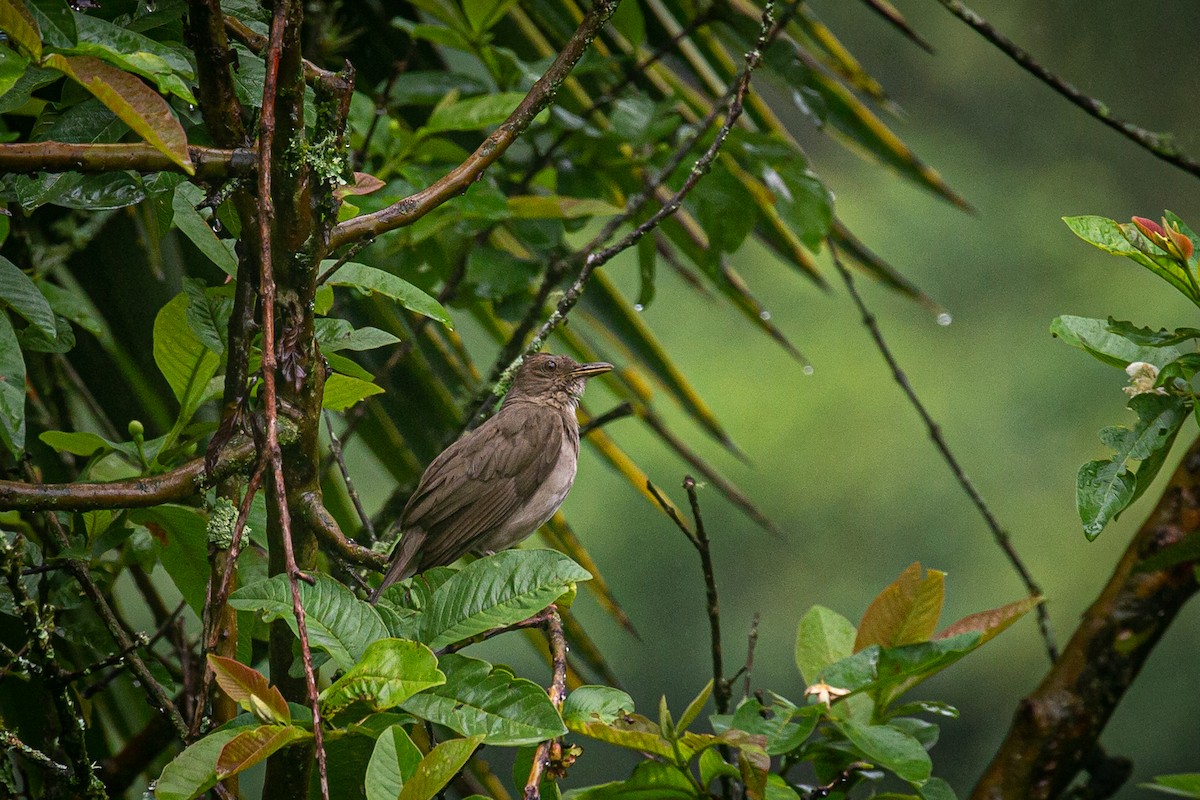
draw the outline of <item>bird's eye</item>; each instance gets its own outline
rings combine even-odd
[[[552,371],[556,370],[557,366],[557,361],[551,360],[546,362],[545,366],[548,371]]]

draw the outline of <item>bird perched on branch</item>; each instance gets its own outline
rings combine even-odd
[[[371,603],[392,583],[433,567],[450,564],[469,551],[497,552],[520,542],[548,520],[563,502],[575,479],[579,446],[579,433],[575,410],[588,378],[610,371],[613,365],[603,362],[580,364],[566,356],[543,353],[528,356],[519,368],[499,411],[476,429],[458,439],[429,464],[402,513],[401,533],[382,583],[371,595]]]

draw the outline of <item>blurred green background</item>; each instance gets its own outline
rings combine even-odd
[[[1029,76],[931,0],[897,4],[937,52],[924,54],[859,2],[815,0],[811,3],[905,110],[895,130],[977,209],[966,214],[840,148],[795,113],[791,128],[837,198],[837,211],[853,231],[953,314],[953,324],[941,328],[930,311],[860,277],[860,286],[911,381],[1043,587],[1059,642],[1064,643],[1153,502],[1153,491],[1094,543],[1086,542],[1074,510],[1074,475],[1081,463],[1104,455],[1098,428],[1128,421],[1123,375],[1050,338],[1048,324],[1059,313],[1122,318],[1153,326],[1196,325],[1196,311],[1151,274],[1079,242],[1059,219],[1066,214],[1158,217],[1165,207],[1200,224],[1197,183],[1093,120]],[[869,600],[913,560],[949,573],[945,622],[1017,599],[1024,589],[902,396],[833,271],[826,292],[752,247],[732,260],[816,370],[807,377],[798,363],[722,304],[709,302],[661,269],[659,297],[644,315],[750,459],[748,466],[727,455],[661,397],[658,407],[679,432],[741,485],[784,532],[773,539],[710,491],[701,493],[705,521],[715,544],[727,664],[740,665],[751,616],[762,613],[752,684],[799,699],[804,688],[791,658],[796,622],[812,604],[826,605],[857,621]],[[564,508],[642,634],[639,642],[620,629],[582,591],[577,609],[642,709],[651,713],[664,692],[678,712],[709,678],[707,621],[698,558],[678,530],[585,448],[578,481]],[[1174,132],[1184,151],[1200,153],[1194,104],[1200,77],[1194,34],[1200,27],[1200,6],[1188,2],[976,2],[976,9],[1052,69],[1139,125]],[[933,764],[961,795],[966,795],[1005,733],[1017,701],[1034,687],[1048,666],[1032,616],[913,695],[952,702],[963,716],[944,722]],[[1153,796],[1135,785],[1156,774],[1200,770],[1195,734],[1200,710],[1194,669],[1200,612],[1193,604],[1177,621],[1118,710],[1102,742],[1111,753],[1135,759],[1135,777],[1117,797]],[[607,429],[680,504],[687,501],[678,484],[688,469],[628,419]],[[489,643],[487,656],[511,662],[524,674],[544,681],[546,671],[516,639]],[[577,779],[617,777],[599,746],[577,766]],[[607,271],[629,294],[637,291],[636,265],[618,260]],[[354,478],[374,508],[391,489],[359,470]],[[614,402],[593,387],[586,400],[597,414]],[[1186,428],[1162,482],[1192,437]],[[491,346],[468,328],[464,334],[485,355]]]

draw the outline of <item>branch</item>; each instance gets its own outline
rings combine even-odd
[[[556,607],[552,604],[547,611],[545,627],[551,655],[553,677],[548,693],[553,706],[560,714],[566,695],[567,647],[560,616]],[[552,771],[562,758],[561,745],[557,740],[548,740],[540,743],[535,751],[529,776],[524,791],[524,800],[540,800],[540,784],[546,768],[550,767]]]
[[[328,550],[343,560],[351,564],[367,567],[378,572],[383,572],[387,569],[388,559],[387,554],[376,552],[357,543],[345,536],[337,522],[325,507],[317,493],[306,493],[303,497],[302,512],[306,523],[311,526]]]
[[[1104,102],[1085,94],[1035,61],[1030,54],[998,31],[986,20],[957,0],[937,0],[949,11],[972,28],[1016,63],[1058,93],[1093,117],[1166,162],[1196,176],[1200,176],[1200,164],[1182,152],[1174,143],[1171,135],[1153,132],[1114,116]]]
[[[947,444],[938,425],[920,399],[887,344],[874,316],[867,307],[856,287],[852,276],[842,261],[837,247],[831,239],[827,240],[833,262],[878,349],[891,371],[894,378],[925,425],[930,437],[955,478],[984,520],[998,546],[1002,549],[1030,595],[1039,596],[1044,594],[1017,552],[1009,534],[1001,525]],[[1058,659],[1057,648],[1045,603],[1038,603],[1036,613],[1045,649],[1051,663]]]
[[[167,473],[105,483],[67,483],[45,484],[14,481],[0,481],[0,510],[44,511],[84,511],[102,509],[133,508],[155,506],[196,496],[224,477],[243,470],[254,459],[255,447],[253,441],[243,440],[222,450],[214,469],[206,473],[203,458],[194,459]]]
[[[799,8],[797,3],[790,4],[776,20],[774,13],[774,4],[769,2],[764,9],[759,37],[753,49],[746,54],[744,68],[726,93],[723,104],[717,103],[682,146],[678,148],[656,178],[648,183],[642,192],[630,198],[623,212],[609,221],[587,245],[564,259],[564,264],[582,260],[582,266],[576,278],[532,340],[520,351],[519,343],[512,339],[494,363],[491,375],[499,377],[489,381],[493,386],[492,394],[483,398],[467,427],[473,427],[479,423],[506,389],[509,381],[525,355],[540,349],[553,330],[563,322],[580,298],[592,272],[637,242],[680,208],[684,200],[708,171],[741,113],[752,74],[762,61],[763,53]],[[726,115],[711,144],[696,161],[680,188],[654,213],[615,244],[603,246],[619,227],[629,221],[662,187],[690,150],[723,110]],[[511,360],[501,372],[499,368],[514,349],[523,354]],[[530,309],[530,315],[540,312],[540,305]]]
[[[1196,560],[1180,561],[1155,557],[1195,533],[1200,513],[1200,438],[1191,445],[1151,514],[1134,536],[1105,587],[1087,612],[1058,660],[1034,692],[1021,701],[1007,737],[970,797],[975,800],[1017,797],[1041,800],[1056,797],[1069,785],[1081,769],[1094,770],[1092,762],[1099,737],[1118,702],[1128,690],[1157,643],[1184,604],[1197,592]]]
[[[430,186],[377,212],[356,217],[337,225],[332,232],[329,245],[332,249],[356,240],[375,236],[413,223],[447,201],[463,192],[482,175],[485,170],[499,159],[528,126],[536,115],[549,105],[562,82],[571,71],[593,39],[615,10],[619,0],[597,0],[549,68],[535,83],[513,113],[462,163]]]
[[[90,173],[129,170],[140,172],[184,172],[181,167],[149,143],[109,144],[32,142],[0,145],[0,172],[8,173],[57,172],[79,172]],[[213,180],[253,173],[255,151],[243,148],[227,149],[190,145],[188,149],[195,171],[195,178]]]
[[[260,55],[268,48],[268,37],[258,33],[244,24],[241,20],[228,16],[223,20],[226,32],[253,52]],[[310,61],[306,59],[302,61],[304,77],[306,81],[315,81],[333,73],[318,67]]]

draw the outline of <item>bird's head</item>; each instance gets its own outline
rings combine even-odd
[[[573,405],[577,403],[583,392],[586,379],[612,370],[613,366],[605,361],[581,364],[567,356],[547,353],[537,353],[526,358],[520,366],[512,383],[506,402],[515,399],[564,399]]]

